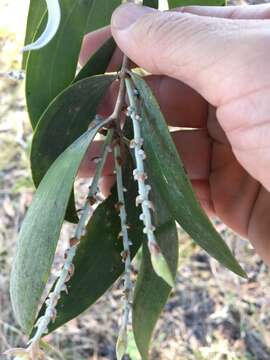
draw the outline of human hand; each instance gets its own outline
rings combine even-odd
[[[117,9],[112,18],[111,31],[119,47],[132,61],[153,74],[147,79],[161,106],[163,112],[170,126],[187,128],[176,131],[172,135],[193,185],[199,201],[208,213],[217,215],[224,223],[243,236],[249,238],[263,259],[270,265],[269,233],[270,229],[270,170],[270,73],[269,69],[270,49],[269,43],[270,29],[270,5],[243,7],[213,8],[203,7],[190,7],[168,12],[161,12],[148,8],[127,4]],[[110,30],[104,29],[99,32],[90,35],[86,38],[82,55],[84,59],[94,50],[88,46],[94,39],[99,42],[109,36]],[[112,165],[108,163],[103,181],[107,190],[112,180]],[[87,158],[82,167],[81,174],[91,174],[93,166]],[[113,90],[106,102],[106,112],[110,106],[113,95]],[[114,57],[114,62],[118,62],[119,54]],[[94,148],[94,152],[98,151],[98,143]]]

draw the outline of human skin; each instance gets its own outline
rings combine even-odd
[[[147,80],[158,100],[169,125],[175,127],[188,128],[193,130],[178,130],[172,134],[174,140],[188,173],[199,201],[209,215],[215,215],[236,232],[250,240],[261,257],[270,265],[270,64],[270,5],[264,5],[241,7],[186,7],[167,12],[163,12],[131,4],[121,5],[114,13],[110,28],[106,28],[86,36],[81,55],[82,64],[102,42],[112,34],[118,46],[132,61],[152,74]],[[81,176],[92,176],[95,165],[88,160],[98,153],[99,143],[96,143],[84,161],[80,171]],[[108,190],[113,180],[113,164],[109,159],[104,174],[103,189]],[[110,113],[116,89],[112,89],[104,102],[100,111],[105,114]],[[121,56],[117,51],[110,67],[114,69]]]

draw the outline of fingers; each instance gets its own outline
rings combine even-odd
[[[113,186],[114,185],[116,180],[115,175],[111,175],[101,178],[101,179],[99,184],[100,190],[106,199],[111,193],[111,190]]]
[[[248,237],[248,223],[253,206],[257,195],[259,183],[251,177],[235,158],[230,147],[223,144],[214,143],[213,146],[212,166],[211,173],[209,180],[211,191],[211,195],[214,202],[214,207],[216,212],[221,219],[225,223],[235,231],[245,237]]]
[[[145,79],[152,90],[158,102],[164,116],[170,126],[181,127],[201,128],[206,126],[208,111],[208,106],[205,100],[201,96],[188,86],[177,80],[164,76],[147,76]]]
[[[103,28],[88,34],[84,37],[82,46],[79,59],[81,66],[84,66],[91,56],[92,55],[100,48],[101,44],[105,43],[110,37],[111,36],[111,32],[110,27],[106,27],[104,28]]]
[[[93,176],[95,172],[96,166],[96,164],[95,160],[100,156],[101,151],[102,141],[96,141],[92,143],[92,144],[89,148],[81,164],[78,175],[83,178],[88,178]],[[114,166],[114,162],[113,158],[112,153],[109,153],[102,174],[104,177],[109,176],[113,174]]]
[[[184,82],[196,90],[214,106],[218,106],[242,95],[243,91],[248,92],[253,90],[257,87],[263,85],[258,77],[259,60],[263,62],[261,72],[267,69],[268,58],[265,54],[265,46],[269,37],[269,21],[245,20],[233,20],[194,15],[186,12],[161,12],[153,9],[137,6],[133,4],[127,4],[119,7],[113,14],[111,26],[112,33],[119,47],[136,63],[150,72],[157,74],[164,74]],[[266,72],[263,81],[266,85],[269,80],[270,75]],[[260,57],[265,56],[265,61]]]
[[[152,90],[158,102],[162,112],[169,125],[175,127],[202,128],[206,127],[206,123],[208,114],[208,106],[205,100],[198,94],[188,86],[174,79],[163,76],[147,76],[145,79]],[[114,83],[109,90],[101,104],[98,113],[105,117],[109,116],[113,109],[117,95],[118,89],[118,84]]]
[[[188,175],[191,180],[207,180],[209,177],[210,164],[211,148],[211,141],[205,129],[200,129],[196,130],[185,130],[174,132],[172,133],[172,137],[183,162]]]
[[[183,161],[186,170],[189,176],[193,180],[204,180],[208,179],[209,175],[211,145],[211,141],[208,136],[206,130],[202,129],[196,130],[185,130],[173,132],[172,137],[179,153]],[[95,171],[96,165],[95,160],[99,157],[102,141],[95,141],[89,149],[84,159],[80,168],[79,175],[81,177],[92,177]],[[106,162],[103,173],[103,177],[109,177],[113,175],[114,169],[114,161],[111,153],[110,153]]]
[[[81,66],[84,66],[91,56],[111,37],[111,31],[110,26],[103,28],[85,35],[80,53],[79,62]],[[108,72],[118,71],[122,61],[123,55],[119,48],[117,48],[114,53],[108,66],[107,71]]]
[[[183,162],[185,168],[189,177],[190,178],[198,200],[203,208],[209,216],[214,216],[214,209],[211,199],[208,180],[210,167],[211,141],[209,138],[205,129],[198,129],[196,130],[186,130],[173,132],[172,137]],[[84,177],[92,177],[95,171],[96,166],[95,159],[99,156],[102,143],[101,141],[96,141],[91,147],[85,157],[79,171],[79,176]],[[112,154],[109,153],[99,185],[102,194],[106,197],[110,194],[111,189],[115,182],[114,167],[114,162]]]
[[[269,219],[270,197],[270,193],[265,189],[261,186],[258,191],[256,199],[249,218],[248,231],[248,236],[255,248],[258,253],[270,267],[270,245],[269,238],[270,224]]]
[[[210,188],[208,180],[192,180],[191,183],[196,195],[196,197],[202,207],[209,217],[211,217],[215,216],[215,212],[214,207],[212,202]]]
[[[239,19],[270,19],[270,4],[262,4],[255,6],[229,6],[225,7],[201,6],[188,6],[173,10],[173,11],[178,12],[202,16],[214,17],[218,18]],[[87,34],[84,38],[82,48],[79,61],[82,66],[85,64],[90,57],[92,55],[97,51],[101,44],[108,40],[111,35],[111,30],[109,26]],[[114,65],[114,69],[120,65],[122,56],[121,52],[117,51],[114,57],[113,61]]]
[[[254,6],[228,6],[224,7],[204,6],[188,6],[177,9],[174,11],[179,11],[184,13],[188,13],[201,16],[205,16],[222,18],[235,19],[270,19],[270,8],[269,4],[261,4]]]

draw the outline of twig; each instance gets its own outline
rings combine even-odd
[[[118,95],[113,113],[111,113],[113,114],[109,117],[113,120],[117,121],[119,125],[118,119],[119,120],[120,120],[120,116],[124,101],[125,93],[125,78],[129,61],[126,55],[124,55],[121,69],[118,75],[120,80],[120,84],[119,88]]]
[[[131,268],[131,260],[130,247],[132,244],[129,239],[128,233],[128,229],[126,207],[124,193],[124,191],[122,165],[121,153],[120,146],[117,144],[114,149],[114,153],[116,174],[117,184],[118,202],[117,206],[119,209],[119,214],[121,222],[121,231],[120,236],[123,237],[123,251],[121,254],[122,260],[125,264],[124,283],[124,310],[121,327],[117,344],[117,353],[121,352],[120,353],[120,358],[126,353],[127,349],[127,330],[129,319],[130,312],[132,307],[132,291]]]
[[[66,251],[66,258],[60,275],[53,290],[49,295],[47,300],[45,301],[46,309],[44,316],[40,317],[36,324],[37,330],[33,338],[29,340],[29,344],[34,344],[38,342],[44,334],[46,334],[48,330],[48,326],[50,322],[55,320],[56,316],[56,307],[62,291],[67,291],[66,283],[67,283],[74,272],[73,260],[76,253],[77,247],[85,229],[85,224],[91,212],[92,206],[96,201],[96,196],[98,192],[98,183],[102,173],[107,157],[109,150],[109,146],[112,142],[113,132],[110,130],[102,147],[100,160],[97,165],[96,171],[88,193],[87,199],[84,205],[80,219],[76,229],[74,237],[70,241],[70,247]]]
[[[123,238],[123,251],[121,254],[122,260],[125,264],[124,283],[124,308],[121,326],[116,347],[116,351],[118,360],[122,360],[123,356],[126,354],[128,345],[128,335],[127,331],[130,315],[132,308],[132,292],[131,269],[131,262],[130,247],[131,243],[128,236],[128,229],[127,218],[124,194],[123,175],[122,169],[121,148],[123,140],[120,123],[120,117],[126,93],[126,88],[125,79],[129,61],[126,55],[124,55],[121,70],[118,75],[120,80],[119,92],[112,117],[114,117],[116,127],[115,136],[118,136],[118,142],[115,146],[114,151],[115,165],[117,188],[119,213],[121,224],[121,232],[120,234]]]
[[[136,164],[136,168],[133,172],[134,178],[138,184],[138,192],[139,194],[136,199],[136,206],[141,205],[142,211],[140,218],[144,224],[143,232],[146,234],[148,242],[148,247],[150,252],[152,265],[155,272],[167,282],[170,286],[174,287],[174,281],[171,272],[158,244],[157,243],[155,233],[155,228],[152,223],[152,216],[151,211],[154,211],[154,205],[149,199],[149,194],[151,190],[151,186],[145,183],[148,177],[145,170],[144,162],[146,155],[143,149],[143,138],[141,134],[141,121],[143,120],[139,112],[137,103],[136,90],[132,82],[129,78],[126,78],[125,82],[130,105],[128,108],[128,114],[132,119],[134,134],[134,139],[131,140],[130,147],[134,148]]]

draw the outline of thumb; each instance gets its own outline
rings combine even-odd
[[[265,53],[265,45],[269,36],[269,30],[264,21],[252,20],[235,20],[196,15],[179,11],[170,11],[164,12],[132,4],[127,4],[119,7],[114,13],[112,19],[112,33],[119,47],[130,59],[146,70],[154,74],[163,74],[177,79],[187,84],[196,90],[214,106],[218,106],[234,98],[242,95],[243,89],[247,92],[252,90],[251,86],[256,87],[256,77],[258,73],[258,64],[255,56]]]

